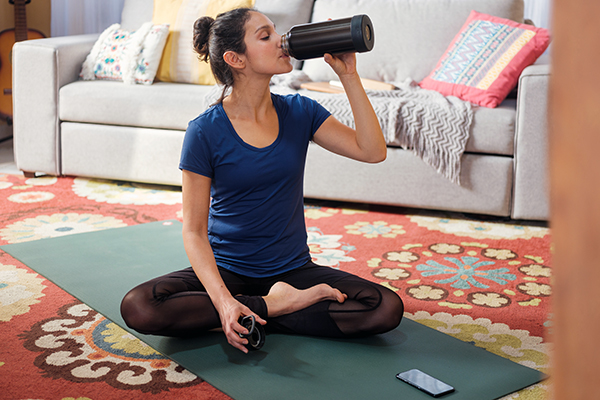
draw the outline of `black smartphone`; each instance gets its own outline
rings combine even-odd
[[[425,392],[434,397],[439,397],[454,391],[453,387],[421,371],[417,369],[411,369],[411,370],[400,373],[396,375],[397,378]]]

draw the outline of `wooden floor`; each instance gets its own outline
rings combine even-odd
[[[21,173],[17,168],[14,161],[13,148],[13,139],[5,140],[0,143],[0,173],[7,173],[16,174]]]

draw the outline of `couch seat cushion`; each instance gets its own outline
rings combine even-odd
[[[150,86],[136,85],[126,85],[120,82],[104,81],[78,81],[62,87],[59,94],[59,114],[62,121],[165,129],[186,130],[189,121],[197,116],[207,108],[204,98],[212,88],[211,86],[157,82]],[[475,107],[474,118],[469,139],[466,146],[466,152],[506,155],[512,155],[515,127],[515,114],[516,100],[508,99],[494,109]]]
[[[505,156],[513,156],[514,152],[514,141],[516,108],[516,100],[505,100],[501,105],[493,109],[482,107],[475,107],[474,110],[473,122],[471,127],[465,149],[465,153],[502,155]],[[399,147],[395,145],[391,147]]]
[[[492,109],[484,107],[474,107],[474,115],[469,138],[467,142],[465,151],[472,153],[482,153],[512,156],[514,153],[514,142],[516,111],[516,99],[507,99],[497,107]]]
[[[150,86],[136,85],[126,85],[121,82],[103,81],[76,81],[61,88],[59,94],[59,116],[61,121],[65,121],[154,128],[167,129],[186,130],[189,121],[197,116],[206,109],[204,98],[212,86],[157,82]]]

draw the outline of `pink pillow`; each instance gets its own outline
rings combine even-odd
[[[459,32],[455,37],[431,74],[420,82],[420,86],[425,89],[435,90],[447,96],[453,96],[483,106],[492,108],[500,104],[515,86],[522,71],[534,62],[548,47],[550,38],[548,30],[473,11]]]

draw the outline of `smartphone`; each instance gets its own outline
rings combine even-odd
[[[439,397],[454,391],[453,387],[417,369],[414,369],[397,374],[396,377],[401,380],[425,392],[434,397]]]

